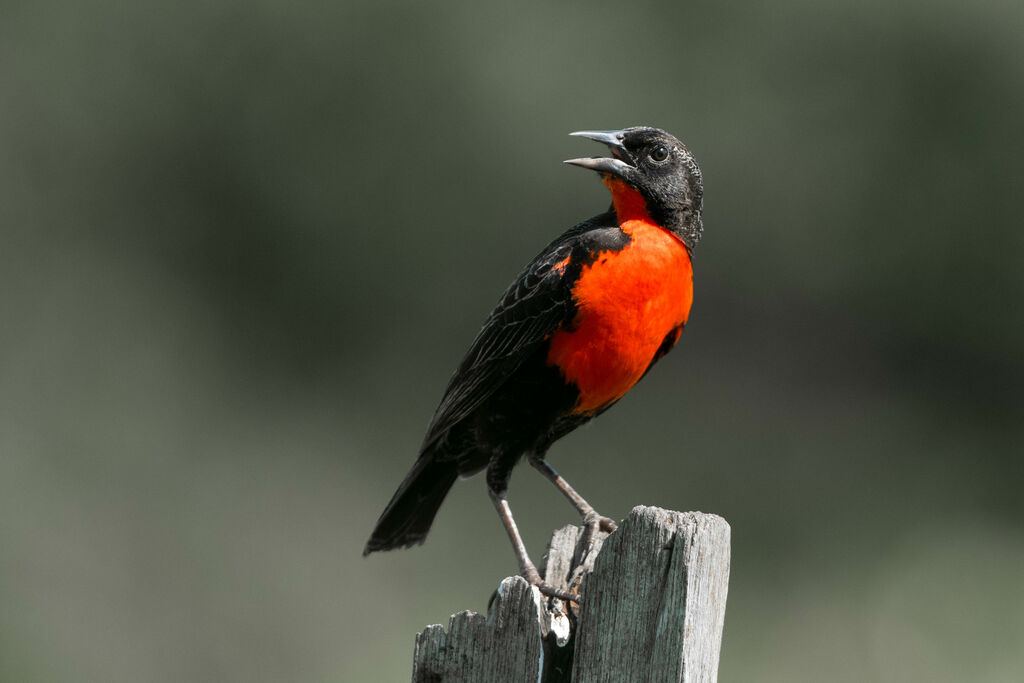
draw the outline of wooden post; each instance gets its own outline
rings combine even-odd
[[[452,614],[447,631],[440,625],[429,626],[416,637],[412,683],[456,683],[513,682],[546,683],[661,682],[712,683],[716,682],[730,569],[730,527],[722,517],[698,512],[673,512],[651,507],[636,507],[611,536],[600,532],[592,537],[581,527],[566,527],[554,533],[541,570],[546,582],[581,596],[578,604],[545,597],[518,576],[504,579],[492,598],[487,617],[468,611]]]

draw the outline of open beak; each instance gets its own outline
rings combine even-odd
[[[580,158],[566,160],[565,163],[620,177],[624,175],[627,171],[635,168],[633,161],[622,142],[625,136],[625,130],[615,130],[611,131],[584,131],[574,132],[569,135],[582,137],[597,141],[607,145],[613,157],[602,157]]]

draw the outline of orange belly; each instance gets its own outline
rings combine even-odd
[[[558,331],[551,338],[547,361],[561,370],[565,378],[578,386],[579,398],[573,413],[593,412],[618,400],[642,377],[668,334],[686,322],[692,301],[692,267],[687,249],[677,238],[654,224],[645,211],[625,213],[620,210],[620,227],[631,235],[631,242],[620,251],[600,253],[594,262],[584,268],[573,290],[578,312],[572,328]]]

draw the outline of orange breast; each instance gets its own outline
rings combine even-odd
[[[573,290],[578,312],[573,329],[556,332],[551,338],[547,361],[562,371],[565,378],[576,384],[580,394],[574,413],[593,412],[619,399],[641,378],[667,335],[686,322],[692,301],[692,269],[688,252],[680,240],[656,225],[648,215],[639,194],[619,181],[607,180],[622,229],[631,235],[631,242],[621,251],[599,253],[592,264],[584,268]]]

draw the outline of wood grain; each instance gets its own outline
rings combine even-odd
[[[466,611],[451,615],[447,631],[440,625],[429,626],[416,637],[413,683],[478,683],[494,681],[556,683],[564,682],[593,683],[630,681],[703,683],[716,681],[729,578],[730,528],[722,517],[698,512],[678,513],[651,507],[636,507],[611,536],[580,527],[564,527],[554,533],[540,571],[547,582],[581,596],[579,604],[548,598],[517,576],[504,579],[495,594],[486,616]]]

